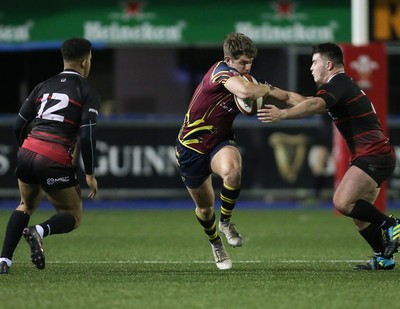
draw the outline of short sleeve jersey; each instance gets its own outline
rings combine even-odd
[[[366,95],[352,79],[344,73],[339,73],[331,78],[328,82],[322,85],[318,90],[316,96],[322,98],[326,102],[329,113],[334,123],[346,142],[351,155],[351,161],[360,156],[373,155],[377,155],[386,153],[390,150],[389,140],[384,134],[372,103]]]
[[[100,97],[88,84],[86,80],[78,72],[66,70],[55,76],[37,85],[30,94],[21,108],[20,114],[25,117],[36,115],[33,127],[30,133],[32,137],[57,143],[73,148],[77,139],[81,124],[90,121],[96,123],[100,102]]]
[[[226,89],[224,85],[233,76],[240,75],[238,71],[230,67],[225,62],[221,61],[214,64],[205,75],[195,91],[189,104],[178,138],[182,145],[201,154],[208,152],[216,145],[224,141],[234,139],[234,133],[232,128],[234,119],[240,113],[234,101],[233,94]]]

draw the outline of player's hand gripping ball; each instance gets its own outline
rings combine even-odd
[[[241,113],[247,116],[252,116],[256,114],[258,110],[262,107],[263,101],[263,97],[259,97],[259,98],[255,100],[249,99],[241,99],[234,95],[234,99],[237,106]],[[258,85],[258,81],[252,76],[248,74],[247,74],[240,76],[248,82],[252,82]]]

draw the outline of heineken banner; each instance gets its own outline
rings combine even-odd
[[[0,8],[0,48],[38,48],[59,46],[60,42],[69,37],[76,36],[84,37],[99,44],[111,45],[132,44],[144,45],[153,44],[189,45],[187,44],[220,45],[228,32],[243,32],[259,44],[311,44],[325,41],[344,42],[351,42],[351,14],[350,1],[335,1],[334,6],[330,3],[317,0],[291,1],[278,0],[274,1],[258,0],[245,2],[233,0],[229,4],[213,0],[175,1],[156,0],[134,1],[85,0],[60,2],[47,0],[48,1],[27,1],[17,6],[12,2],[3,2]]]

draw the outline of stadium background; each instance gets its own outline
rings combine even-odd
[[[101,94],[103,104],[98,129],[98,152],[97,173],[100,186],[99,200],[132,199],[160,199],[175,200],[189,198],[175,170],[174,141],[191,95],[202,76],[213,62],[223,58],[221,45],[226,33],[233,31],[244,32],[253,38],[259,49],[251,74],[260,80],[310,96],[316,89],[309,70],[311,45],[327,40],[339,43],[351,43],[351,2],[342,0],[335,2],[335,6],[319,1],[252,1],[244,6],[241,1],[233,1],[229,9],[213,1],[166,1],[156,0],[119,2],[100,0],[95,5],[90,1],[80,1],[79,5],[68,2],[61,11],[55,2],[39,1],[44,5],[25,3],[23,11],[5,3],[0,10],[0,62],[2,66],[0,85],[3,101],[0,107],[0,196],[6,200],[19,198],[14,173],[16,147],[12,133],[12,122],[22,102],[35,84],[62,70],[59,46],[64,39],[73,36],[85,36],[94,42],[92,71],[89,80]],[[313,181],[308,162],[308,154],[321,124],[317,118],[286,122],[270,126],[261,125],[254,117],[240,116],[235,125],[237,138],[243,153],[243,198],[267,203],[279,200],[299,200],[311,195]],[[369,4],[370,41],[384,43],[388,65],[388,124],[390,137],[400,159],[400,44],[400,4],[394,0],[371,0]],[[400,165],[388,183],[388,199],[391,205],[398,205],[400,185]],[[324,186],[327,199],[332,194],[333,179]]]

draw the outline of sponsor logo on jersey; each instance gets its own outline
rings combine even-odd
[[[93,108],[89,108],[89,112],[92,112],[96,114],[97,115],[98,115],[98,111],[97,110]]]

